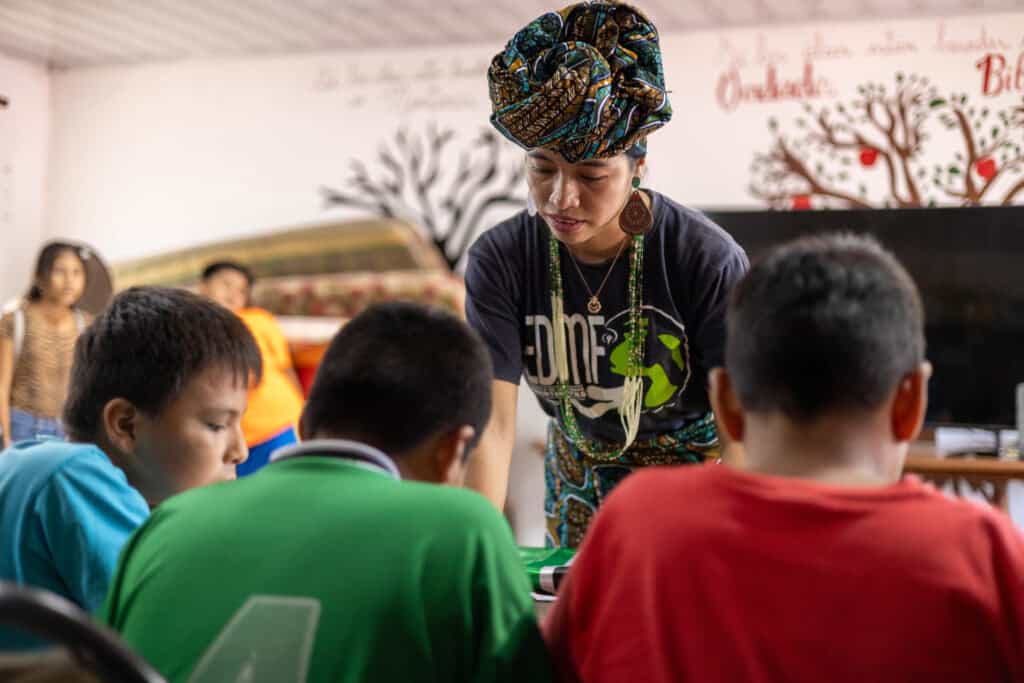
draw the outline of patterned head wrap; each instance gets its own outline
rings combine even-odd
[[[646,136],[671,119],[671,109],[665,87],[657,29],[641,12],[629,6],[610,1],[581,2],[537,18],[512,38],[503,52],[493,58],[488,74],[493,125],[506,137],[525,149],[541,147],[558,152],[569,162],[613,156],[636,147],[641,154],[646,150]]]

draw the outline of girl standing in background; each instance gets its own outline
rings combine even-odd
[[[43,248],[37,259],[33,283],[23,303],[0,318],[0,424],[5,448],[18,441],[43,437],[65,438],[60,418],[67,391],[74,343],[88,322],[86,314],[76,307],[86,287],[86,254],[75,245],[54,241]]]

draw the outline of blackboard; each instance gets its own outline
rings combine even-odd
[[[808,233],[843,231],[873,234],[900,259],[920,287],[926,315],[927,354],[935,369],[930,388],[929,421],[1013,425],[1015,420],[1015,386],[1024,380],[1024,207],[975,207],[883,210],[708,212],[710,217],[732,234],[754,260],[768,247]]]

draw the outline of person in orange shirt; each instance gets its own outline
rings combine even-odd
[[[249,458],[237,467],[237,475],[241,477],[253,473],[267,463],[272,453],[280,448],[298,441],[296,428],[303,406],[303,394],[294,368],[286,339],[274,316],[266,310],[248,305],[255,276],[245,265],[231,261],[218,261],[207,266],[201,274],[200,293],[236,313],[246,324],[257,341],[263,361],[263,376],[261,382],[250,391],[248,406],[242,420],[242,428],[249,450]]]

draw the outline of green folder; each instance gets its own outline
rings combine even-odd
[[[527,574],[534,592],[545,594],[554,595],[565,576],[576,553],[576,549],[564,548],[551,548],[519,547],[520,556],[526,567]]]

